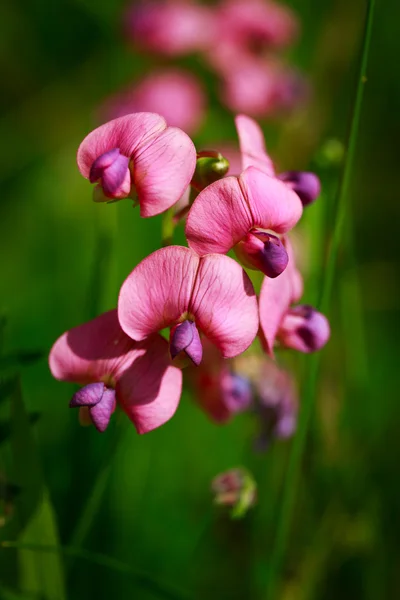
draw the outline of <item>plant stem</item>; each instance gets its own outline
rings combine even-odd
[[[296,496],[299,473],[306,440],[308,427],[314,404],[321,358],[320,354],[309,357],[309,370],[305,385],[304,396],[300,412],[298,429],[291,448],[277,523],[277,533],[269,567],[266,599],[273,600],[277,583],[283,564]],[[323,277],[320,304],[320,309],[324,312],[328,312],[332,293],[337,257],[340,246],[346,212],[346,205],[354,160],[364,87],[366,80],[365,76],[372,29],[375,0],[369,0],[367,8],[360,59],[360,66],[358,72],[353,105],[348,132],[347,151],[338,191],[336,217]]]
[[[171,245],[173,241],[173,236],[175,228],[174,215],[174,208],[172,207],[165,212],[162,217],[162,246],[165,247]]]

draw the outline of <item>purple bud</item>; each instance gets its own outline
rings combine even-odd
[[[177,365],[182,367],[187,366],[189,358],[197,367],[201,362],[203,349],[199,333],[195,324],[193,321],[186,320],[171,328],[170,339],[170,351],[171,357]]]
[[[284,318],[278,333],[279,340],[284,346],[298,350],[298,351],[308,353],[320,350],[327,342],[330,336],[330,327],[327,318],[312,307],[307,305],[300,305],[290,309]]]
[[[221,384],[223,401],[228,410],[232,413],[240,412],[246,410],[249,406],[252,400],[252,391],[250,382],[247,378],[227,370],[228,371],[221,376]]]
[[[91,183],[100,182],[103,189],[104,193],[107,198],[123,198],[129,195],[131,187],[131,177],[129,167],[130,159],[120,153],[119,148],[115,148],[103,154],[95,160],[90,169],[89,179]]]
[[[114,410],[116,401],[115,390],[108,388],[101,382],[88,384],[75,393],[70,402],[70,407],[74,408],[77,407],[81,408],[85,407],[88,409],[90,418],[96,428],[100,432],[104,432],[108,425],[111,415]]]
[[[299,171],[287,171],[279,175],[278,178],[288,184],[299,197],[303,205],[306,206],[314,202],[320,194],[321,188],[319,178],[314,173]]]
[[[259,229],[252,229],[234,248],[236,254],[243,265],[251,269],[259,270],[270,278],[274,278],[280,275],[285,269],[288,263],[288,254],[284,246],[279,237]]]

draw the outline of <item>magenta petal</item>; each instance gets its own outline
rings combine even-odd
[[[256,296],[250,280],[245,272],[236,261],[226,256],[217,254],[206,255],[201,259],[193,290],[189,311],[194,316],[197,325],[204,333],[218,348],[225,358],[237,356],[248,348],[256,336],[259,323]]]
[[[69,405],[72,408],[84,406],[92,407],[99,403],[101,400],[105,391],[105,387],[104,383],[100,382],[95,382],[97,383],[92,383],[85,386],[76,392],[72,398]]]
[[[140,152],[133,156],[133,177],[140,203],[141,217],[150,217],[163,212],[178,202],[191,181],[196,166],[196,152],[193,142],[184,132],[177,128],[169,127],[157,137],[142,145]]]
[[[109,424],[110,418],[115,408],[116,400],[115,390],[106,388],[102,397],[100,401],[96,405],[91,407],[89,411],[92,421],[96,428],[100,432],[104,432]]]
[[[279,174],[279,179],[287,183],[300,198],[304,207],[314,202],[320,194],[321,188],[320,180],[314,173],[298,171],[289,171]]]
[[[283,320],[280,327],[278,335],[281,342],[284,346],[292,348],[301,352],[309,353],[320,350],[327,342],[330,336],[330,330],[329,323],[325,316],[317,311],[313,307],[306,305],[300,305],[290,309]]]
[[[237,177],[230,176],[211,184],[198,195],[191,208],[187,219],[186,234],[189,246],[200,255],[211,253],[219,253],[223,254],[228,251],[245,236],[247,232],[253,225],[253,221],[249,207],[244,196]]]
[[[163,424],[171,418],[175,412],[180,400],[182,385],[182,370],[171,366],[168,344],[161,336],[157,335],[151,337],[142,344],[142,354],[138,355],[129,368],[124,373],[117,383],[117,393],[120,404],[140,434],[148,432]]]
[[[258,169],[250,166],[240,177],[241,186],[246,197],[252,216],[252,226],[271,230],[277,233],[285,233],[295,226],[302,214],[303,208],[299,197],[282,182],[276,178],[267,175]]]
[[[90,169],[89,180],[92,184],[96,182],[102,177],[104,170],[111,166],[121,155],[120,154],[119,148],[113,148],[100,156],[95,160]]]
[[[122,328],[132,339],[141,340],[154,333],[179,321],[182,315],[187,312],[199,263],[199,259],[194,252],[187,248],[175,246],[169,246],[153,253],[142,261],[131,273],[121,287],[118,304],[118,316]]]
[[[263,341],[265,349],[272,357],[273,353],[273,348],[280,324],[290,305],[292,300],[292,288],[289,267],[276,279],[265,278],[262,285],[259,298],[260,324],[263,337]]]
[[[84,177],[89,178],[91,169],[94,162],[100,157],[111,150],[118,148],[121,154],[130,158],[142,148],[147,145],[150,140],[166,129],[167,126],[165,120],[159,115],[148,113],[135,113],[111,121],[99,127],[87,135],[81,144],[78,150],[77,157],[78,166],[81,173]]]
[[[250,166],[256,167],[268,175],[273,177],[275,173],[274,167],[272,161],[268,155],[266,150],[263,133],[256,121],[244,115],[238,115],[235,119],[235,123],[239,139],[240,149],[242,156],[242,169],[244,170]]]
[[[131,177],[129,167],[129,158],[121,155],[110,166],[103,171],[102,179],[101,180],[104,193],[107,197],[114,198],[122,198],[126,197],[130,194],[131,186]]]

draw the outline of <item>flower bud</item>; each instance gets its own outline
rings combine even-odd
[[[204,151],[197,154],[196,168],[191,183],[191,185],[198,191],[202,190],[212,183],[224,177],[229,172],[229,162],[219,152],[211,151]]]
[[[89,416],[96,429],[100,432],[104,432],[109,424],[110,418],[115,408],[116,401],[115,390],[108,388],[101,382],[88,384],[75,393],[70,402],[70,408],[80,407],[80,414],[84,419],[84,423],[87,422],[85,417]],[[87,410],[82,411],[83,407]]]
[[[251,473],[243,468],[236,468],[225,472],[215,477],[212,482],[211,487],[214,494],[214,500],[215,504],[231,507],[231,518],[240,518],[244,516],[251,507],[255,504],[256,500],[257,488],[256,483]]]
[[[243,265],[251,269],[260,271],[270,278],[274,278],[280,275],[285,269],[288,263],[288,254],[281,240],[275,235],[271,234],[259,229],[252,229],[234,248],[236,255]]]
[[[319,178],[314,173],[299,171],[287,171],[279,175],[278,178],[283,181],[292,188],[294,192],[298,195],[303,205],[306,206],[314,202],[320,194],[321,188]]]
[[[129,166],[130,159],[120,153],[119,148],[113,148],[97,158],[92,165],[90,170],[89,179],[91,183],[99,182],[106,199],[112,198],[116,199],[125,198],[129,195],[131,188],[131,176]],[[99,195],[97,195],[94,200],[99,201]]]
[[[191,361],[196,367],[201,363],[203,350],[199,333],[195,324],[193,321],[186,320],[171,328],[170,339],[170,353],[175,365],[182,368],[189,365]]]
[[[329,323],[326,317],[312,307],[307,305],[300,305],[294,307],[289,310],[283,320],[278,333],[279,341],[285,346],[297,350],[301,352],[308,353],[320,350],[327,342],[330,336],[330,328]]]

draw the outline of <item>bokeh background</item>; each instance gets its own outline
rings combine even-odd
[[[0,21],[0,66],[2,73],[0,136],[2,140],[0,246],[1,264],[0,539],[34,545],[30,548],[0,548],[0,599],[32,598],[54,600],[89,598],[246,598],[267,600],[266,583],[291,441],[276,443],[263,455],[253,452],[254,417],[242,414],[223,427],[211,423],[185,391],[177,415],[161,429],[139,437],[125,418],[116,419],[104,435],[78,425],[76,413],[67,408],[74,386],[53,381],[47,366],[47,352],[59,334],[115,305],[120,283],[140,260],[160,246],[161,218],[141,219],[129,201],[99,206],[91,202],[91,186],[80,176],[74,159],[79,142],[96,124],[96,110],[106,97],[138,75],[150,72],[158,61],[133,51],[120,32],[123,3],[103,0],[17,1],[3,0]],[[400,487],[398,470],[400,451],[398,276],[400,81],[398,74],[400,5],[396,1],[377,2],[356,153],[330,312],[333,337],[323,353],[318,387],[281,576],[274,597],[285,600],[398,598],[400,594]],[[298,15],[303,33],[289,53],[290,60],[307,74],[314,90],[308,106],[263,123],[270,151],[282,168],[313,168],[322,179],[322,198],[303,216],[302,232],[311,253],[306,273],[306,301],[318,302],[342,162],[325,159],[330,140],[344,143],[352,103],[366,3],[362,0],[288,0]],[[258,504],[240,521],[213,507],[210,482],[217,473],[241,464],[251,470],[258,484]],[[194,57],[176,61],[201,76],[212,100],[203,126],[195,138],[197,147],[218,147],[219,142],[236,140],[232,115],[217,102],[213,79]],[[301,393],[309,375],[308,357],[293,358]],[[184,241],[181,228],[174,239]]]

